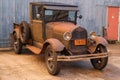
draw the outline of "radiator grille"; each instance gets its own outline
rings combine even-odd
[[[70,41],[70,48],[71,52],[75,54],[76,53],[77,54],[81,54],[86,52],[87,50],[86,51],[87,47],[86,45],[88,44],[84,45],[77,45],[77,47],[74,43],[74,40],[79,39],[85,39],[87,44],[87,31],[83,28],[79,27],[75,29],[72,33],[72,37]]]

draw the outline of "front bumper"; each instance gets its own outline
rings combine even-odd
[[[70,56],[59,56],[57,57],[57,61],[77,61],[81,60],[92,59],[103,58],[107,57],[112,53],[108,52],[105,52],[107,53],[103,53],[91,54],[80,55]]]

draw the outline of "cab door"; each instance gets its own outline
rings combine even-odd
[[[31,10],[30,15],[31,13],[30,17],[31,19],[30,23],[31,21],[31,31],[33,42],[43,43],[42,32],[43,32],[42,27],[43,26],[42,13],[41,15],[42,10],[40,6],[33,5],[29,6],[31,7],[30,10]]]

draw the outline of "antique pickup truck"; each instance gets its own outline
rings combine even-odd
[[[78,16],[77,11],[78,13],[78,6],[59,3],[45,2],[31,2],[30,5],[30,23],[25,22],[27,21],[23,21],[20,23],[14,23],[14,27],[13,32],[11,36],[12,44],[13,44],[15,53],[20,54],[23,48],[23,46],[30,50],[36,54],[45,54],[45,61],[48,72],[53,75],[57,75],[60,71],[61,66],[60,65],[61,62],[64,61],[76,61],[89,59],[95,69],[102,70],[107,64],[108,60],[108,56],[107,45],[108,45],[107,41],[103,38],[99,36],[98,36],[93,32],[88,35],[87,30],[84,28],[80,26],[76,25],[77,19],[82,18],[82,16]]]

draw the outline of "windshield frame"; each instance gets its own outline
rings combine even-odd
[[[77,18],[77,14],[78,10],[59,10],[49,9],[44,9],[44,19],[45,23],[52,22],[64,22],[62,21],[67,22],[71,22],[75,24],[76,24]],[[71,20],[60,20],[52,19],[49,21],[46,20],[45,10],[46,12],[46,10],[55,11],[68,11],[68,15],[69,13],[69,11],[71,11],[75,12],[74,15],[74,20],[73,21]],[[51,16],[55,16],[57,15],[53,15]]]

